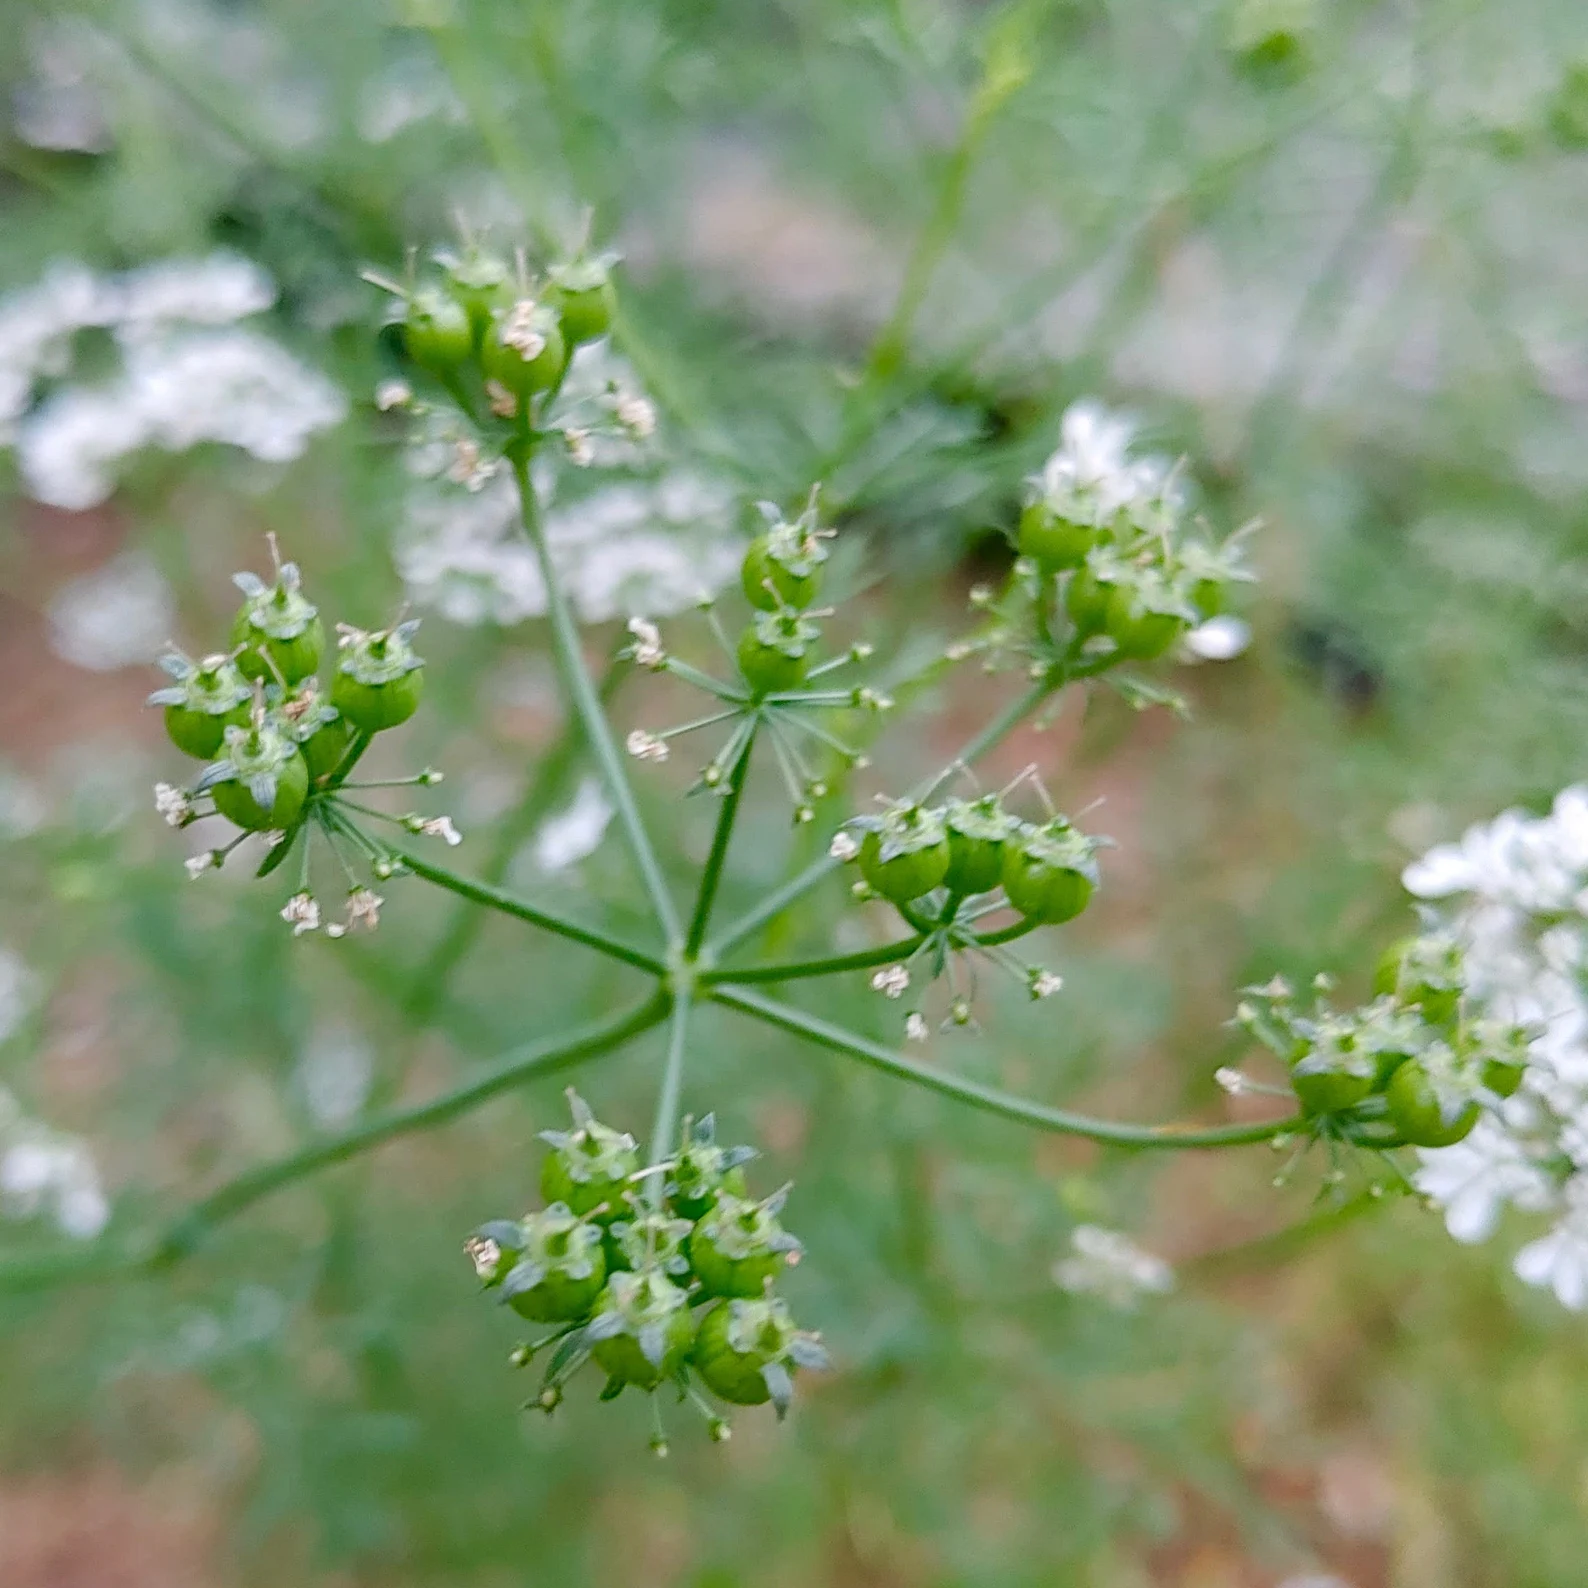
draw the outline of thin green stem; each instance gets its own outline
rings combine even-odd
[[[990,949],[1018,939],[1034,931],[1040,923],[1024,918],[1004,928],[982,935],[974,935],[971,942],[974,947],[982,949]]]
[[[669,1022],[667,1054],[652,1128],[649,1162],[654,1165],[667,1159],[672,1152],[676,1137],[684,1069],[687,1052],[688,1026],[692,1005],[688,992],[679,992],[673,1000]],[[650,1176],[648,1191],[653,1203],[659,1205],[663,1190],[664,1175]]]
[[[705,985],[775,982],[839,974],[854,970],[865,969],[909,958],[920,948],[926,938],[915,936],[849,954],[816,959],[759,965],[739,968],[731,967],[704,972],[700,979]]]
[[[850,1056],[881,1071],[969,1105],[1034,1128],[1077,1136],[1122,1148],[1214,1148],[1263,1142],[1300,1126],[1300,1117],[1237,1125],[1210,1127],[1172,1125],[1144,1126],[1105,1120],[1032,1101],[913,1061],[854,1032],[754,992],[719,985],[710,993],[713,1000],[830,1050]]]
[[[567,793],[585,743],[582,721],[570,718],[557,740],[540,761],[520,800],[500,822],[480,871],[480,879],[489,885],[500,885],[519,849]],[[458,906],[446,929],[413,976],[407,1004],[411,1016],[423,1020],[442,998],[451,975],[475,942],[489,915],[465,901]],[[605,708],[631,669],[614,659],[608,666],[598,686],[598,697]]]
[[[359,1126],[242,1173],[192,1205],[158,1233],[117,1242],[90,1242],[78,1250],[23,1255],[0,1263],[0,1292],[120,1277],[140,1271],[152,1271],[187,1257],[213,1229],[271,1194],[320,1171],[359,1156],[397,1137],[438,1127],[531,1080],[562,1071],[613,1050],[664,1020],[672,1000],[660,988],[650,998],[612,1017],[512,1051],[488,1071],[422,1104],[382,1114]]]
[[[339,762],[327,777],[321,788],[322,792],[334,791],[343,785],[372,743],[373,733],[359,730],[350,740]]]
[[[555,656],[569,699],[583,727],[662,931],[671,942],[679,936],[676,911],[640,816],[626,772],[583,657],[579,634],[541,525],[527,457],[521,453],[513,460],[524,531],[536,554],[546,593]]]
[[[841,863],[830,856],[823,856],[799,873],[728,927],[712,945],[712,957],[721,958],[732,948],[765,926],[835,871]],[[1065,681],[1060,675],[1050,674],[1036,681],[992,720],[962,748],[954,761],[969,765],[994,747]]]
[[[728,773],[711,846],[701,878],[685,942],[684,957],[690,962],[696,958],[704,941],[748,773],[754,747],[756,723],[752,720],[742,746],[738,748]]]
[[[658,956],[613,937],[601,929],[572,922],[537,907],[487,883],[462,877],[404,848],[391,845],[389,852],[415,875],[474,903],[484,905],[576,942],[656,976],[664,975],[665,965]]]

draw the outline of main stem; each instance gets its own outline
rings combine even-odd
[[[670,1154],[675,1142],[687,1048],[688,1024],[692,1006],[691,996],[686,990],[674,995],[670,1016],[666,1060],[652,1128],[649,1161],[652,1165],[663,1162]],[[652,1174],[647,1189],[654,1206],[661,1204],[665,1176]]]
[[[545,588],[554,653],[568,698],[581,722],[658,921],[670,943],[677,940],[679,929],[677,914],[635,802],[627,774],[584,659],[578,631],[541,525],[527,456],[520,452],[513,461],[523,528],[535,552]]]

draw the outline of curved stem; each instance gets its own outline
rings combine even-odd
[[[836,870],[841,863],[830,856],[823,856],[766,897],[763,901],[727,928],[712,945],[713,956],[719,957],[766,925]],[[1002,740],[1065,681],[1056,674],[1048,674],[1034,683],[969,741],[954,759],[967,765],[978,759]]]
[[[692,1005],[689,994],[681,991],[673,1000],[669,1025],[667,1056],[652,1129],[649,1162],[653,1164],[662,1162],[670,1155],[677,1131],[678,1114],[687,1048],[688,1023]],[[664,1175],[652,1175],[648,1183],[648,1192],[654,1204],[659,1205],[663,1189]]]
[[[386,845],[388,853],[416,875],[476,904],[481,904],[594,949],[605,955],[657,976],[664,974],[665,966],[658,956],[617,939],[598,928],[581,925],[550,913],[489,884],[462,877],[400,846]]]
[[[521,452],[513,460],[524,531],[535,552],[545,588],[555,658],[567,693],[594,755],[658,921],[670,942],[678,936],[677,914],[635,802],[625,768],[584,661],[579,634],[541,525],[527,457]]]
[[[705,985],[774,982],[838,974],[853,970],[865,969],[908,958],[926,940],[921,936],[914,936],[853,953],[810,960],[751,966],[714,969],[702,973],[700,980]]]
[[[753,992],[724,987],[713,990],[712,999],[833,1051],[849,1055],[877,1069],[975,1107],[1041,1130],[1076,1136],[1123,1148],[1215,1148],[1267,1141],[1300,1125],[1299,1117],[1238,1125],[1207,1127],[1172,1125],[1144,1126],[1100,1119],[1039,1103],[910,1060],[851,1031]]]
[[[512,1051],[486,1073],[420,1105],[388,1112],[352,1129],[241,1174],[193,1204],[158,1234],[116,1243],[88,1243],[81,1250],[30,1255],[0,1263],[0,1292],[77,1281],[108,1278],[159,1268],[187,1257],[211,1230],[271,1194],[321,1170],[353,1158],[399,1136],[437,1127],[532,1079],[558,1072],[610,1051],[662,1021],[670,1005],[670,996],[660,989],[648,999],[608,1019]]]
[[[684,948],[684,959],[693,961],[702,946],[721,877],[738,810],[748,773],[754,744],[757,722],[753,717],[748,724],[748,731],[729,771],[711,847],[702,874]]]
[[[990,949],[1018,939],[1034,931],[1040,923],[1030,919],[1023,918],[1008,926],[982,935],[971,934],[971,946],[981,949]]]

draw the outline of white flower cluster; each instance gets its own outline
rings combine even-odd
[[[1046,462],[1041,475],[1041,496],[1054,507],[1083,522],[1106,520],[1124,506],[1156,504],[1170,483],[1171,467],[1160,457],[1132,458],[1131,451],[1137,429],[1134,420],[1090,398],[1072,403],[1061,418],[1061,445]]]
[[[598,622],[640,611],[663,616],[689,607],[735,578],[744,547],[732,528],[733,497],[727,486],[680,469],[652,479],[608,484],[550,510],[545,529],[576,609],[584,621]],[[414,488],[395,558],[410,600],[461,624],[512,624],[546,612],[546,592],[533,551],[519,527],[517,494],[512,479],[503,473],[473,492],[446,490],[433,481]]]
[[[1550,1287],[1564,1306],[1588,1310],[1588,981],[1588,786],[1563,790],[1546,818],[1513,811],[1469,830],[1459,842],[1437,846],[1407,868],[1402,879],[1408,890],[1422,899],[1443,901],[1439,914],[1463,945],[1469,990],[1497,1017],[1536,1029],[1523,1086],[1454,1147],[1422,1151],[1416,1186],[1443,1209],[1450,1234],[1467,1243],[1490,1237],[1505,1206],[1552,1215],[1552,1229],[1518,1253],[1514,1270],[1528,1284]]]
[[[1072,1294],[1094,1295],[1116,1308],[1129,1310],[1145,1295],[1166,1293],[1174,1288],[1174,1272],[1166,1261],[1138,1247],[1123,1233],[1084,1223],[1072,1231],[1071,1254],[1054,1264],[1053,1279],[1060,1288]]]
[[[347,408],[340,390],[266,336],[234,323],[268,308],[276,297],[270,278],[249,260],[219,253],[203,260],[175,259],[110,277],[78,264],[59,264],[34,286],[0,299],[0,440],[15,445],[26,487],[38,500],[69,509],[89,508],[111,494],[120,460],[148,446],[179,452],[208,441],[229,443],[269,462],[300,456],[311,434],[339,422]],[[105,379],[71,382],[74,338],[89,329],[111,336],[120,354],[120,371]]]
[[[93,1158],[82,1140],[59,1133],[27,1116],[10,1092],[0,1087],[0,1215],[21,1220],[48,1213],[65,1235],[78,1239],[92,1239],[102,1231],[111,1213]]]

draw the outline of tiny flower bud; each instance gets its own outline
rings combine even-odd
[[[306,890],[292,896],[280,912],[281,918],[292,925],[294,937],[318,930],[321,923],[320,911],[317,902]]]
[[[629,754],[639,760],[647,762],[662,762],[668,760],[669,748],[665,741],[643,730],[635,729],[626,738],[626,748]]]
[[[875,897],[874,891],[867,882],[862,879],[852,884],[850,890],[851,895],[856,901],[865,902]]]
[[[444,775],[441,771],[431,768],[427,768],[419,774],[418,782],[423,786],[433,786],[438,785],[444,780]]]
[[[376,879],[387,880],[396,874],[397,866],[390,860],[383,857],[374,863],[372,869]]]
[[[851,658],[857,662],[869,659],[874,653],[874,647],[868,642],[861,641],[852,645],[850,651]]]
[[[185,792],[164,782],[155,784],[155,806],[158,814],[172,827],[181,827],[191,818],[192,812],[191,802]]]
[[[499,460],[486,458],[477,442],[464,437],[455,444],[453,461],[447,471],[448,478],[473,493],[479,492],[499,470]]]
[[[493,415],[500,418],[509,419],[516,416],[518,409],[518,400],[515,394],[493,378],[485,383],[485,389],[489,406]]]
[[[707,788],[716,788],[721,782],[724,775],[723,770],[719,764],[713,762],[705,768],[701,775],[702,781]]]
[[[891,999],[897,999],[909,987],[910,979],[907,969],[901,965],[889,965],[875,972],[870,983],[872,989]]]
[[[385,900],[368,888],[358,887],[350,891],[348,898],[346,928],[350,930],[361,928],[372,931],[378,926],[380,909]]]
[[[650,1439],[650,1449],[658,1459],[664,1459],[668,1456],[670,1447],[665,1437],[658,1434]]]
[[[905,1026],[905,1035],[908,1040],[919,1042],[924,1042],[928,1039],[929,1031],[928,1022],[920,1012],[912,1012],[906,1017]]]
[[[709,1435],[712,1441],[718,1443],[727,1443],[731,1437],[731,1427],[727,1420],[721,1417],[712,1419],[708,1426]]]
[[[1047,969],[1033,969],[1028,976],[1029,991],[1034,1000],[1044,999],[1059,991],[1063,985],[1063,977]]]
[[[950,1007],[950,1019],[955,1026],[964,1026],[970,1024],[972,1017],[972,1010],[969,1000],[963,997],[954,999]]]
[[[449,816],[445,815],[420,821],[413,830],[422,836],[442,838],[449,848],[455,847],[462,842],[462,835],[458,832]]]
[[[990,586],[983,584],[978,584],[971,589],[968,597],[969,605],[974,609],[985,609],[991,606],[994,599],[994,593]]]
[[[646,439],[654,433],[656,426],[656,415],[654,407],[647,399],[636,395],[620,397],[615,406],[615,412],[618,422],[636,440]]]
[[[465,1252],[473,1264],[477,1277],[483,1280],[495,1280],[502,1256],[501,1248],[496,1241],[486,1238],[474,1237],[465,1242]]]
[[[533,1348],[527,1344],[520,1344],[509,1353],[509,1365],[516,1367],[527,1367],[533,1359],[534,1353]]]
[[[569,460],[577,468],[589,467],[595,457],[589,430],[572,426],[564,428],[563,437]]]
[[[1230,1096],[1240,1096],[1250,1091],[1250,1082],[1243,1072],[1233,1067],[1221,1066],[1215,1071],[1214,1078],[1221,1089]]]
[[[959,662],[968,658],[972,653],[972,647],[966,642],[958,641],[952,643],[944,649],[945,659],[951,662]]]
[[[637,664],[654,670],[662,667],[666,660],[666,653],[662,646],[660,633],[656,624],[637,616],[630,619],[627,626],[630,633],[635,636],[635,642],[631,649],[632,658]]]
[[[841,863],[848,863],[856,859],[860,852],[860,843],[848,830],[840,830],[833,838],[829,846],[829,857]]]
[[[414,394],[410,386],[401,380],[389,380],[380,383],[376,389],[374,399],[377,409],[382,412],[408,407],[413,401]]]
[[[195,880],[217,865],[217,857],[214,851],[206,851],[199,855],[188,858],[183,864],[189,878]]]
[[[793,821],[796,826],[808,824],[815,819],[815,809],[810,804],[802,804],[795,807],[793,814]]]

